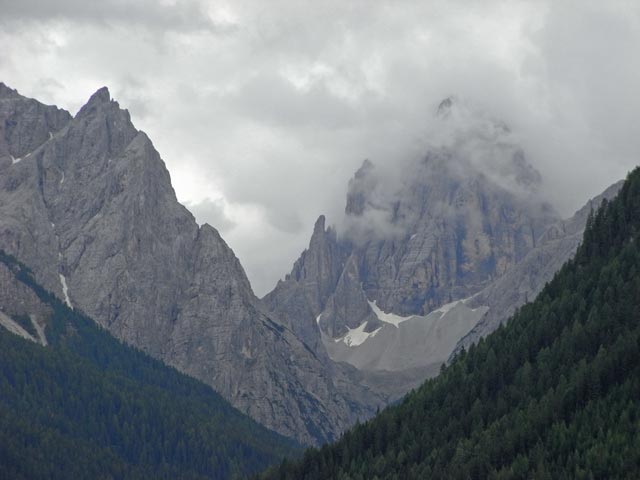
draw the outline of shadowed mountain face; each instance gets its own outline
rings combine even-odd
[[[612,187],[565,222],[538,193],[542,180],[502,123],[471,113],[453,99],[446,99],[437,111],[442,137],[421,159],[398,164],[395,171],[385,170],[366,160],[349,183],[344,220],[338,235],[334,228],[325,229],[325,217],[318,219],[308,248],[295,264],[291,274],[263,299],[276,316],[313,345],[317,345],[319,337],[332,359],[347,362],[363,370],[392,370],[439,365],[454,351],[491,332],[527,300],[533,298],[576,249],[591,205],[616,194],[620,185]]]
[[[328,358],[301,341],[292,331],[271,319],[254,295],[238,259],[213,227],[205,225],[199,228],[191,214],[177,202],[167,169],[147,136],[133,127],[128,112],[111,99],[106,87],[97,91],[75,117],[54,107],[45,106],[0,85],[0,193],[0,247],[24,261],[34,271],[38,281],[72,306],[88,314],[119,338],[211,385],[235,406],[272,429],[306,443],[317,443],[331,439],[359,418],[366,418],[387,400],[366,389],[352,385],[351,370],[333,366]]]

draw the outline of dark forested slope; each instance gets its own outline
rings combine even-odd
[[[543,479],[640,478],[640,169],[631,172],[620,194],[590,216],[582,244],[573,260],[568,262],[535,300],[518,311],[506,325],[459,356],[440,375],[409,395],[400,405],[387,409],[369,422],[355,427],[334,445],[308,451],[300,462],[287,462],[262,476],[266,479],[373,479],[474,478],[538,478]]]
[[[48,346],[44,347],[0,328],[0,478],[22,479],[141,478],[239,478],[254,473],[298,449],[293,443],[266,429],[234,409],[209,387],[118,341],[88,318],[68,308],[36,283],[28,269],[11,257],[0,252],[0,267],[14,275],[10,280],[34,293],[49,313],[45,331]],[[28,317],[18,316],[13,319],[28,329]],[[7,278],[5,274],[3,288],[7,293]]]

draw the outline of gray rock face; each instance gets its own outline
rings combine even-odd
[[[318,319],[323,332],[331,338],[338,338],[367,320],[366,332],[373,331],[378,324],[367,302],[375,300],[382,311],[402,315],[425,315],[437,308],[454,300],[470,297],[502,276],[534,249],[548,226],[560,219],[553,209],[535,194],[542,177],[526,162],[523,152],[510,138],[508,129],[498,122],[474,118],[469,121],[475,126],[460,138],[431,148],[422,159],[402,165],[402,173],[394,172],[394,179],[367,159],[349,182],[343,232],[337,240],[333,232],[320,235],[317,224],[309,248],[297,262],[292,273],[264,300],[279,317],[287,317],[287,309],[279,299],[284,291],[313,290],[315,294],[295,297],[287,325],[296,330],[295,322],[304,326],[303,338],[312,338],[313,317]],[[457,135],[456,117],[458,113],[454,99],[448,99],[440,105],[438,114],[445,127]],[[314,268],[307,268],[303,277],[298,272],[310,259],[322,258],[323,265],[331,265],[331,275],[320,275]],[[321,238],[332,248],[319,248],[316,238]]]
[[[378,239],[375,231],[370,233],[366,242],[355,250],[362,274],[363,288],[368,298],[376,300],[381,308],[401,315],[418,314],[423,315],[436,308],[453,300],[468,297],[499,277],[525,257],[535,245],[546,226],[559,219],[551,207],[538,200],[534,194],[514,192],[502,187],[462,158],[454,158],[455,152],[432,152],[408,172],[410,176],[402,183],[402,190],[393,195],[394,203],[387,206],[389,234]],[[352,212],[347,203],[347,219],[356,225],[367,222],[367,208],[361,213]],[[515,155],[512,178],[519,179],[521,171],[529,168],[519,168],[519,156]],[[372,201],[368,210],[381,211],[380,206]],[[370,195],[376,197],[375,189]]]
[[[14,90],[8,87],[0,81],[0,160],[6,163],[7,159],[18,160],[25,156],[47,140],[54,134],[61,130],[72,118],[69,113],[56,107],[44,105],[34,100],[24,99]]]
[[[371,332],[382,325],[370,308],[366,295],[362,288],[362,282],[356,255],[351,255],[345,263],[343,271],[333,293],[326,302],[325,307],[318,319],[318,324],[323,332],[331,338],[337,338],[347,333],[347,329],[354,329],[366,322],[365,332]]]
[[[325,229],[325,216],[320,216],[315,224],[309,247],[294,264],[292,271],[283,281],[278,282],[274,290],[264,297],[263,301],[269,310],[283,323],[293,331],[317,352],[322,356],[323,350],[320,346],[320,336],[316,323],[317,316],[322,312],[328,298],[335,289],[340,277],[346,255],[342,247],[337,241],[336,234],[332,228]]]
[[[332,439],[358,419],[366,418],[388,399],[365,387],[353,386],[354,371],[335,365],[301,340],[284,324],[274,321],[254,295],[239,261],[214,228],[206,225],[199,228],[191,214],[177,202],[167,169],[147,136],[133,127],[128,112],[111,99],[106,87],[97,91],[73,119],[68,113],[25,98],[4,86],[0,87],[0,113],[5,122],[0,141],[5,153],[0,159],[0,247],[30,265],[40,283],[95,319],[118,337],[214,387],[235,406],[272,429],[307,443],[319,443]],[[296,273],[301,279],[312,271],[313,277],[326,277],[327,283],[303,290],[310,300],[323,297],[335,281],[334,265],[322,263],[322,258],[335,258],[334,252],[305,261],[305,268]],[[324,225],[319,224],[316,250],[333,247],[331,241],[323,245]],[[11,157],[22,159],[15,164]]]
[[[44,304],[31,289],[16,279],[15,272],[11,271],[4,263],[0,262],[0,326],[17,335],[43,345],[47,345],[47,340],[44,331],[47,321],[52,312],[49,306]],[[23,318],[23,324],[15,320],[19,317]]]

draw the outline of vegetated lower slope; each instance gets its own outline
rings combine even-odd
[[[523,306],[505,326],[460,355],[435,379],[428,381],[396,407],[388,408],[368,423],[354,427],[334,445],[307,451],[300,462],[286,462],[261,476],[265,479],[411,479],[436,478],[536,478],[545,479],[640,478],[640,168],[630,173],[619,195],[590,216],[582,244],[573,260],[564,266],[533,303]]]
[[[167,478],[195,479],[204,478],[241,478],[260,470],[297,450],[295,443],[268,430],[234,409],[209,387],[118,341],[88,318],[68,308],[53,295],[35,283],[29,270],[11,257],[0,252],[0,261],[14,273],[16,281],[28,286],[52,311],[45,331],[49,345],[44,347],[0,329],[0,478],[22,479]]]

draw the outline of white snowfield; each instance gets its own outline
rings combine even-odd
[[[421,317],[414,315],[404,317],[391,313],[387,313],[381,310],[377,305],[377,301],[368,301],[369,305],[379,320],[383,322],[391,324],[398,327],[400,323],[416,318],[428,318],[426,317]],[[474,297],[474,296],[463,299],[454,301],[450,303],[443,305],[437,309],[432,311],[429,315],[436,313],[445,314],[455,307],[460,304],[465,304]]]
[[[70,298],[68,292],[68,288],[66,280],[66,278],[63,274],[59,274],[65,302],[69,308],[73,309],[73,306],[70,300]]]
[[[391,313],[387,313],[381,310],[377,305],[377,301],[368,301],[369,305],[373,311],[380,321],[393,325],[398,327],[400,323],[407,321],[414,317],[413,315],[408,317],[404,317]]]
[[[347,346],[352,347],[360,345],[365,342],[369,338],[373,337],[383,328],[380,327],[372,332],[365,332],[365,329],[368,322],[364,321],[358,328],[352,329],[348,328],[348,333],[344,337],[333,340],[336,342],[344,342]]]

